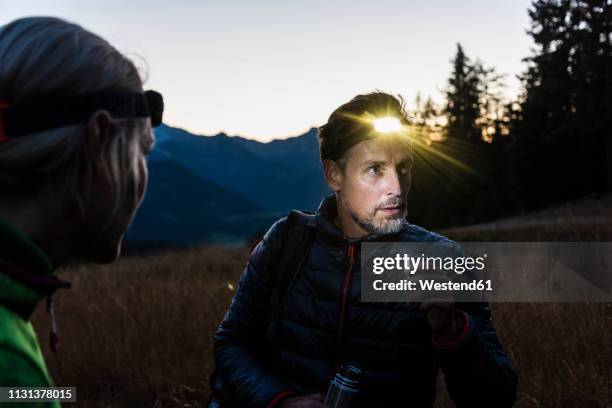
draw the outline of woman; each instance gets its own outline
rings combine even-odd
[[[67,283],[54,276],[54,270],[64,264],[75,261],[110,262],[118,257],[123,236],[144,195],[147,182],[146,156],[154,143],[151,127],[160,124],[163,107],[160,95],[151,91],[143,92],[141,79],[134,64],[112,47],[108,42],[76,25],[54,18],[35,17],[16,20],[0,28],[0,386],[48,386],[52,384],[33,329],[28,321],[37,303]]]

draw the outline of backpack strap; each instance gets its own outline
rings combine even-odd
[[[279,263],[277,274],[276,284],[271,297],[269,316],[269,322],[267,334],[273,339],[277,329],[280,311],[282,305],[286,299],[287,295],[297,276],[309,252],[314,235],[315,229],[315,218],[314,214],[294,210],[288,213],[284,238],[284,243]]]

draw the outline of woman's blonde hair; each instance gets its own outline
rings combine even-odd
[[[30,17],[16,20],[0,28],[0,101],[5,100],[12,104],[27,103],[39,97],[59,92],[68,97],[99,92],[142,92],[142,80],[134,64],[103,39],[77,25],[56,18],[44,17]],[[102,171],[117,191],[113,214],[117,211],[126,198],[127,184],[135,176],[142,177],[138,170],[138,152],[152,136],[148,119],[125,119],[116,121],[115,130],[106,135],[98,153],[94,158],[85,147],[86,124],[73,125],[14,138],[0,144],[0,190],[4,197],[27,195],[51,186],[56,192],[76,197],[79,208],[83,211],[82,194],[94,192],[83,190],[91,187],[90,179],[93,165]]]

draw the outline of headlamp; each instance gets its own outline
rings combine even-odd
[[[379,132],[383,133],[387,133],[399,131],[401,128],[401,123],[399,119],[395,117],[382,117],[374,120],[373,125],[374,129]]]

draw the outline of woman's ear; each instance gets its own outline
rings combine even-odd
[[[86,139],[85,141],[88,153],[90,153],[91,157],[95,157],[96,153],[99,153],[104,142],[104,138],[111,134],[110,130],[117,126],[113,122],[111,115],[105,110],[99,110],[94,113],[89,120],[86,127]]]
[[[338,164],[334,161],[328,159],[324,159],[323,164],[324,176],[329,187],[335,192],[340,191],[343,179],[343,175],[342,170]]]

